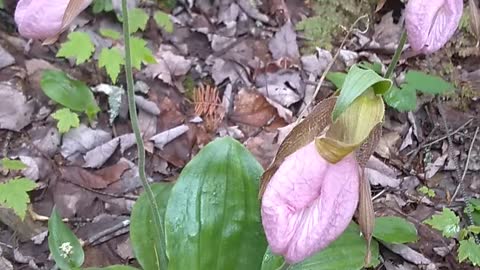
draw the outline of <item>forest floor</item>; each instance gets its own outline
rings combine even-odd
[[[136,33],[146,41],[157,62],[135,71],[140,125],[147,149],[146,170],[152,181],[175,181],[185,164],[207,143],[220,136],[231,136],[242,142],[265,168],[270,164],[281,142],[304,107],[313,99],[319,101],[333,94],[334,86],[328,82],[324,83],[317,97],[313,97],[316,84],[336,52],[351,23],[364,11],[372,18],[366,32],[361,32],[367,25],[361,25],[349,37],[333,66],[332,71],[346,71],[352,64],[364,61],[380,63],[384,71],[391,60],[402,29],[403,4],[399,1],[389,0],[352,9],[320,0],[307,3],[300,0],[270,0],[262,6],[254,7],[249,0],[197,1],[192,4],[164,5],[131,2],[151,14],[160,8],[173,14],[174,30],[170,33],[160,28],[151,16],[145,29]],[[72,61],[56,57],[60,44],[68,38],[65,32],[54,45],[44,46],[38,41],[28,41],[18,36],[13,19],[15,1],[6,0],[5,9],[0,9],[0,157],[18,158],[28,166],[23,175],[37,182],[38,186],[31,194],[31,209],[38,215],[49,216],[54,205],[82,240],[87,241],[85,266],[104,266],[114,264],[136,264],[129,242],[127,220],[141,189],[136,166],[136,148],[133,143],[125,95],[121,99],[117,118],[110,124],[109,93],[116,91],[105,71],[92,60],[78,66]],[[366,171],[372,186],[376,216],[394,215],[406,218],[417,226],[419,241],[409,245],[381,246],[382,263],[376,269],[476,269],[467,263],[458,263],[457,240],[447,238],[422,222],[446,206],[455,210],[463,223],[468,222],[463,213],[466,197],[480,197],[480,138],[475,138],[476,127],[480,127],[480,53],[466,17],[453,39],[441,51],[429,56],[410,56],[408,46],[396,70],[396,77],[401,78],[407,69],[423,70],[440,76],[456,85],[455,92],[439,97],[419,95],[415,111],[403,112],[387,109],[382,137]],[[49,69],[61,70],[91,87],[101,110],[93,124],[82,118],[80,127],[61,135],[52,116],[56,105],[45,96],[40,85],[42,71]],[[29,214],[23,222],[6,209],[0,208],[0,260],[8,260],[18,269],[51,269],[46,238],[47,223]],[[99,34],[100,28],[122,29],[115,15],[117,11],[114,0],[113,11],[94,13],[90,7],[77,18],[71,28],[88,33],[96,47],[95,60],[101,47],[122,46]],[[322,12],[322,3],[341,13],[342,23],[314,15]],[[430,197],[418,190],[424,186],[435,193]],[[116,86],[125,86],[125,76],[121,73]],[[0,182],[16,175],[1,173]],[[454,195],[461,184],[465,191]],[[317,23],[335,26],[324,29]]]

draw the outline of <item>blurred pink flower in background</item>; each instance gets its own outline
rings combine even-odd
[[[323,159],[317,151],[314,141],[288,156],[273,176],[268,184],[262,199],[262,221],[269,245],[273,253],[283,255],[288,263],[298,263],[324,248],[342,234],[350,222],[357,207],[359,196],[359,167],[352,153],[336,164],[332,164]]]
[[[83,0],[79,1],[75,0],[20,0],[17,4],[15,12],[15,19],[20,35],[27,38],[42,39],[52,38],[64,31],[65,29],[81,11],[88,7],[92,0]],[[65,13],[69,4],[72,4],[73,10],[64,20]]]
[[[409,0],[406,6],[405,15],[406,27],[409,43],[414,51],[427,54],[432,53],[442,48],[453,35],[457,28],[461,18],[463,10],[463,0]]]

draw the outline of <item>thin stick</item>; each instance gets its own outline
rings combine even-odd
[[[451,201],[455,201],[454,200],[458,193],[460,189],[460,185],[463,185],[464,179],[468,170],[469,162],[470,162],[471,154],[474,144],[476,140],[477,135],[480,127],[477,127],[475,131],[474,136],[470,145],[469,149],[465,166],[462,176],[458,185],[457,186],[455,191],[451,198]]]
[[[107,242],[101,239],[108,235],[113,234],[122,229],[129,226],[130,225],[130,221],[131,220],[127,219],[116,224],[111,227],[106,228],[103,230],[91,236],[84,242],[84,246],[89,245],[97,245],[105,242]],[[102,240],[103,241],[98,241],[98,240]],[[111,239],[106,239],[108,240],[112,239],[110,238]]]
[[[456,177],[459,182],[457,188],[459,188],[462,195],[465,200],[465,207],[467,218],[469,225],[474,225],[472,210],[470,199],[470,197],[466,194],[464,186],[462,183],[460,171],[453,152],[453,143],[452,139],[449,134],[447,138],[449,143],[448,152],[448,156],[451,161],[455,163],[456,171]],[[437,100],[437,104],[439,112],[443,122],[447,135],[449,129],[447,123],[443,110],[441,107],[438,95],[436,99]],[[473,233],[473,238],[478,245],[480,243],[477,235]]]
[[[297,121],[300,121],[305,114],[306,114],[308,110],[315,100],[320,90],[321,86],[327,75],[330,70],[338,57],[339,54],[351,33],[358,22],[366,18],[368,19],[368,15],[364,15],[360,17],[352,24],[352,25],[345,36],[342,42],[331,61],[327,67],[324,71],[319,81],[316,86],[315,91],[311,99],[308,104],[304,107],[303,111],[299,114]],[[368,30],[368,28],[365,30],[364,31]]]
[[[167,269],[167,261],[165,243],[163,235],[164,235],[164,230],[159,209],[153,192],[147,180],[145,169],[145,149],[139,126],[134,93],[133,74],[132,70],[129,25],[127,5],[127,0],[122,0],[123,29],[125,48],[125,70],[127,85],[128,106],[132,129],[133,129],[135,135],[138,152],[138,164],[139,176],[147,196],[152,213],[152,216],[154,228],[154,238],[155,242],[151,244],[159,249],[156,255],[158,260],[160,269]]]
[[[466,128],[466,126],[472,122],[473,120],[473,118],[470,119],[465,122],[465,123],[455,130],[449,133],[446,134],[448,135],[440,136],[439,138],[435,139],[432,141],[425,144],[421,144],[419,147],[408,152],[407,155],[411,155],[412,153],[417,152],[421,149],[427,147],[428,147],[443,140],[448,138],[448,136],[451,136],[456,134],[462,130]]]

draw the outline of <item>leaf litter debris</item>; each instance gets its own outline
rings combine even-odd
[[[315,84],[332,60],[332,51],[323,47],[305,51],[305,40],[311,38],[297,30],[297,24],[313,7],[295,0],[267,1],[267,8],[243,0],[222,2],[194,1],[176,7],[170,15],[175,25],[171,32],[161,29],[154,23],[147,23],[145,30],[137,30],[138,45],[145,41],[144,53],[148,49],[155,61],[137,70],[135,79],[138,90],[135,101],[138,107],[142,134],[148,151],[147,170],[151,181],[174,181],[182,167],[207,143],[218,136],[232,136],[242,141],[266,169],[271,164],[283,140],[294,125],[299,112],[312,101]],[[137,168],[134,136],[130,128],[124,92],[124,78],[120,72],[116,84],[109,81],[106,73],[89,64],[74,66],[74,62],[55,58],[59,47],[47,49],[34,39],[28,43],[13,32],[6,32],[0,27],[0,144],[1,156],[17,156],[29,167],[20,173],[38,182],[42,194],[32,193],[32,207],[36,212],[48,216],[54,203],[65,218],[94,218],[106,214],[116,217],[129,214],[134,197],[141,191]],[[421,213],[432,213],[436,204],[445,204],[457,185],[453,178],[442,140],[432,143],[449,132],[441,128],[433,129],[435,122],[428,102],[407,115],[387,111],[381,144],[367,164],[366,175],[372,185],[376,216],[387,215],[386,205],[394,205],[400,213],[422,220],[428,218]],[[402,12],[397,1],[388,0],[371,8],[371,13],[380,18],[369,33],[354,33],[333,66],[334,71],[344,71],[346,67],[364,60],[381,61],[382,66],[387,66],[401,30]],[[60,70],[89,85],[101,110],[98,117],[93,123],[80,116],[81,125],[61,135],[50,115],[62,107],[50,101],[41,91],[40,80],[44,70]],[[479,115],[480,108],[473,103],[479,96],[475,91],[479,89],[478,68],[461,57],[454,63],[463,66],[461,83],[468,84],[475,93],[444,101],[451,112],[447,114],[449,127],[456,128],[465,122],[465,116]],[[108,38],[101,34],[100,28],[122,29],[116,17],[86,9],[67,32],[80,31],[86,32],[96,48],[122,48],[122,41]],[[384,266],[400,261],[405,265],[441,265],[445,263],[430,244],[431,236],[421,233],[419,242],[411,246],[385,246],[398,256],[389,254]],[[480,123],[477,119],[452,134],[458,166],[462,167],[470,159],[465,178],[467,193],[479,193],[479,180],[474,173],[480,169],[478,143],[467,158],[465,145],[472,140],[472,127]],[[0,265],[26,266],[31,261],[37,265],[51,266],[43,249],[24,254],[27,259],[17,260],[0,254]],[[431,203],[412,197],[420,186],[427,186],[437,193]],[[478,42],[478,13],[470,13],[473,45]],[[121,246],[123,239],[110,250],[116,259],[130,256]],[[315,102],[332,95],[335,89],[325,82]],[[128,0],[130,8],[141,8],[155,12],[159,7]],[[411,61],[407,58],[400,63],[426,68],[426,60]],[[432,60],[438,63],[451,59],[441,52]],[[120,14],[120,1],[112,0],[113,13]],[[10,228],[0,235],[0,242],[14,234]],[[82,233],[88,238],[96,232],[87,225]],[[30,234],[37,235],[41,231],[27,227]],[[96,257],[87,253],[87,263],[94,261]],[[458,109],[462,103],[468,103],[467,110]],[[448,48],[448,53],[458,55],[455,48]],[[59,42],[68,40],[66,32]],[[39,241],[35,244],[46,245],[46,241]],[[403,166],[409,159],[412,166]],[[455,256],[447,251],[446,258]],[[99,58],[98,49],[93,55]],[[0,182],[7,178],[2,174]]]

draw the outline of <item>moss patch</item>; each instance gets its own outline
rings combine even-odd
[[[306,19],[297,24],[297,30],[303,31],[303,34],[307,40],[303,49],[305,53],[315,51],[315,47],[320,47],[329,50],[333,48],[332,44],[333,40],[341,31],[341,25],[348,29],[353,22],[360,16],[371,13],[373,4],[377,1],[371,0],[344,0],[340,1],[336,0],[314,0],[311,2],[314,13],[314,16]]]

